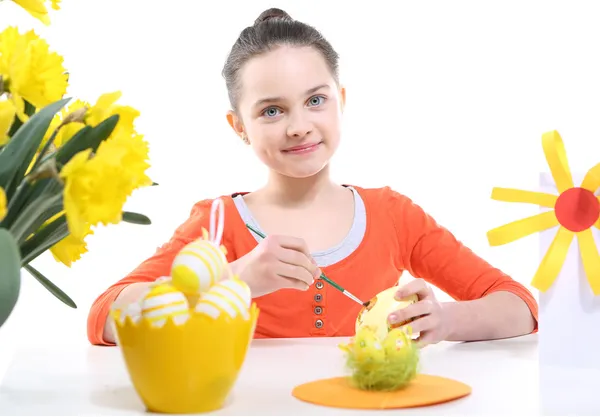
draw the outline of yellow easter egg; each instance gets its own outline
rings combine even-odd
[[[199,294],[206,291],[213,285],[220,280],[227,266],[227,260],[221,248],[212,242],[204,239],[199,239],[185,246],[175,257],[172,265],[171,276],[173,285],[185,294]]]
[[[355,331],[358,332],[360,328],[367,326],[373,329],[379,339],[384,340],[390,330],[404,325],[413,320],[392,325],[388,321],[388,317],[392,312],[406,307],[411,304],[418,302],[418,297],[415,295],[408,297],[398,302],[394,297],[399,288],[398,286],[394,286],[383,291],[378,294],[370,300],[369,304],[360,311],[355,324]]]
[[[187,299],[183,293],[179,291],[173,286],[167,283],[163,283],[152,287],[143,299],[141,311],[143,317],[147,319],[154,325],[159,327],[164,325],[169,317],[177,324],[183,324],[189,317],[189,305]]]
[[[222,280],[214,285],[206,292],[202,294],[195,307],[195,312],[206,314],[215,319],[224,313],[233,318],[240,316],[246,320],[249,319],[249,310],[251,303],[251,293],[248,285],[244,282],[234,277],[233,279]]]

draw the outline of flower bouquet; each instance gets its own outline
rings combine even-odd
[[[117,224],[123,221],[139,224],[149,224],[150,220],[142,214],[123,211],[124,204],[135,189],[154,184],[147,175],[149,148],[142,135],[135,130],[134,121],[140,114],[134,108],[117,103],[121,92],[103,94],[94,104],[65,97],[68,86],[68,74],[63,65],[63,58],[32,30],[23,32],[12,26],[0,31],[0,327],[4,324],[16,305],[20,290],[22,268],[28,272],[61,301],[76,309],[75,303],[64,292],[31,265],[32,261],[48,250],[57,261],[69,267],[87,251],[85,240],[97,225]],[[45,24],[49,24],[48,13],[42,0],[14,1]],[[53,8],[58,10],[58,1],[52,1]],[[12,2],[0,2],[0,7]]]

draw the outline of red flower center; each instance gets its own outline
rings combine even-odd
[[[600,218],[600,203],[597,197],[590,191],[586,189],[578,187],[574,187],[565,191],[559,196],[555,205],[555,214],[561,226],[573,232],[580,232],[589,228]]]

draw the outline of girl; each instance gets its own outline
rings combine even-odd
[[[361,307],[318,278],[322,272],[363,300],[368,300],[379,292],[396,284],[404,270],[418,278],[398,288],[397,298],[416,294],[420,301],[389,316],[391,323],[417,318],[412,324],[413,332],[420,332],[420,343],[424,345],[444,340],[463,341],[502,338],[527,334],[537,329],[537,304],[527,289],[477,256],[407,197],[387,187],[372,189],[332,183],[329,173],[329,162],[339,144],[341,119],[345,101],[345,91],[338,81],[338,54],[316,29],[293,19],[281,9],[269,9],[261,14],[253,25],[243,30],[231,50],[223,71],[231,105],[226,119],[234,131],[258,156],[270,171],[267,183],[256,191],[224,195],[225,224],[222,241],[226,248],[233,272],[248,284],[261,312],[255,335],[259,338],[328,336],[351,336],[354,331],[354,322]],[[176,230],[171,240],[127,276],[107,289],[92,305],[88,321],[88,338],[92,344],[113,345],[116,341],[107,315],[112,302],[133,302],[157,278],[169,275],[172,261],[181,247],[200,237],[202,228],[208,229],[212,199],[196,202],[188,220]],[[440,303],[427,283],[433,284],[453,297],[456,302]],[[247,223],[269,236],[263,240],[247,229]]]

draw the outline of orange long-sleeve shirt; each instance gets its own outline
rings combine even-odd
[[[408,271],[412,276],[423,278],[457,300],[474,300],[496,291],[508,291],[517,295],[527,303],[537,323],[538,306],[531,293],[523,286],[473,253],[407,197],[388,188],[366,189],[354,186],[364,201],[367,217],[367,225],[363,240],[355,251],[339,262],[321,269],[327,276],[363,300],[367,300],[379,292],[396,284],[403,271]],[[307,292],[285,289],[254,299],[260,310],[255,338],[328,336],[348,336],[353,335],[355,320],[361,307],[318,279]],[[188,219],[175,232],[171,239],[127,276],[111,286],[94,301],[89,314],[87,327],[89,340],[92,344],[109,345],[102,337],[105,322],[111,305],[126,285],[138,282],[149,282],[170,274],[170,267],[176,254],[186,244],[200,237],[202,227],[208,230],[212,200],[204,200],[195,204]],[[235,206],[232,196],[221,196],[224,202],[225,220],[222,242],[228,250],[227,258],[230,263],[250,252],[258,243],[246,227]]]

